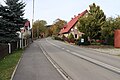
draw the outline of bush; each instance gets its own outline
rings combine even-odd
[[[102,44],[107,45],[114,45],[114,36],[108,36]]]
[[[75,38],[74,37],[74,36],[71,32],[70,35],[68,37],[70,40]]]
[[[54,35],[54,36],[51,37],[55,40],[65,41],[63,39],[59,37]]]
[[[84,39],[84,42],[80,44],[83,45],[90,45],[90,41],[89,43],[88,38],[86,35],[82,35],[84,36],[80,37]]]
[[[75,44],[77,45],[81,45],[81,37],[79,37],[79,38],[75,40]]]
[[[75,39],[74,40],[74,36],[71,32],[69,36],[68,35],[69,42],[74,43]]]

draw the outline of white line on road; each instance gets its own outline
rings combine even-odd
[[[70,52],[70,50],[65,50],[68,52]]]
[[[103,67],[107,69],[115,72],[119,74],[120,74],[120,69],[111,65],[105,63],[97,60],[95,59],[89,58],[91,57],[84,56],[74,52],[70,52],[70,50],[65,50],[70,53],[71,53],[71,54],[81,58],[88,61]],[[54,46],[55,46],[59,48],[58,45],[55,44],[51,42],[47,41],[48,42]]]
[[[120,74],[120,69],[118,68],[105,63],[91,58],[86,56],[84,56],[74,52],[71,52],[71,54],[72,54],[79,57],[91,62],[103,67],[113,71]]]
[[[47,58],[50,62],[56,69],[65,80],[73,80],[61,67],[50,57],[41,45],[40,46],[40,47],[42,51]]]
[[[55,43],[50,42],[46,39],[47,42],[59,48],[62,48],[60,46],[53,44]]]

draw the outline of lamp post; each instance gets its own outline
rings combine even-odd
[[[32,42],[33,40],[33,29],[34,17],[34,4],[35,0],[33,0],[33,10],[32,21]]]

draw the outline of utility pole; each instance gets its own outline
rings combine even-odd
[[[33,40],[33,29],[34,17],[34,4],[35,0],[33,0],[33,11],[32,22],[32,42]]]

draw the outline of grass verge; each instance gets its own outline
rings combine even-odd
[[[12,74],[16,66],[16,65],[18,62],[23,52],[23,50],[19,49],[21,50],[18,50],[9,55],[4,58],[5,59],[0,60],[0,80],[10,80]]]

